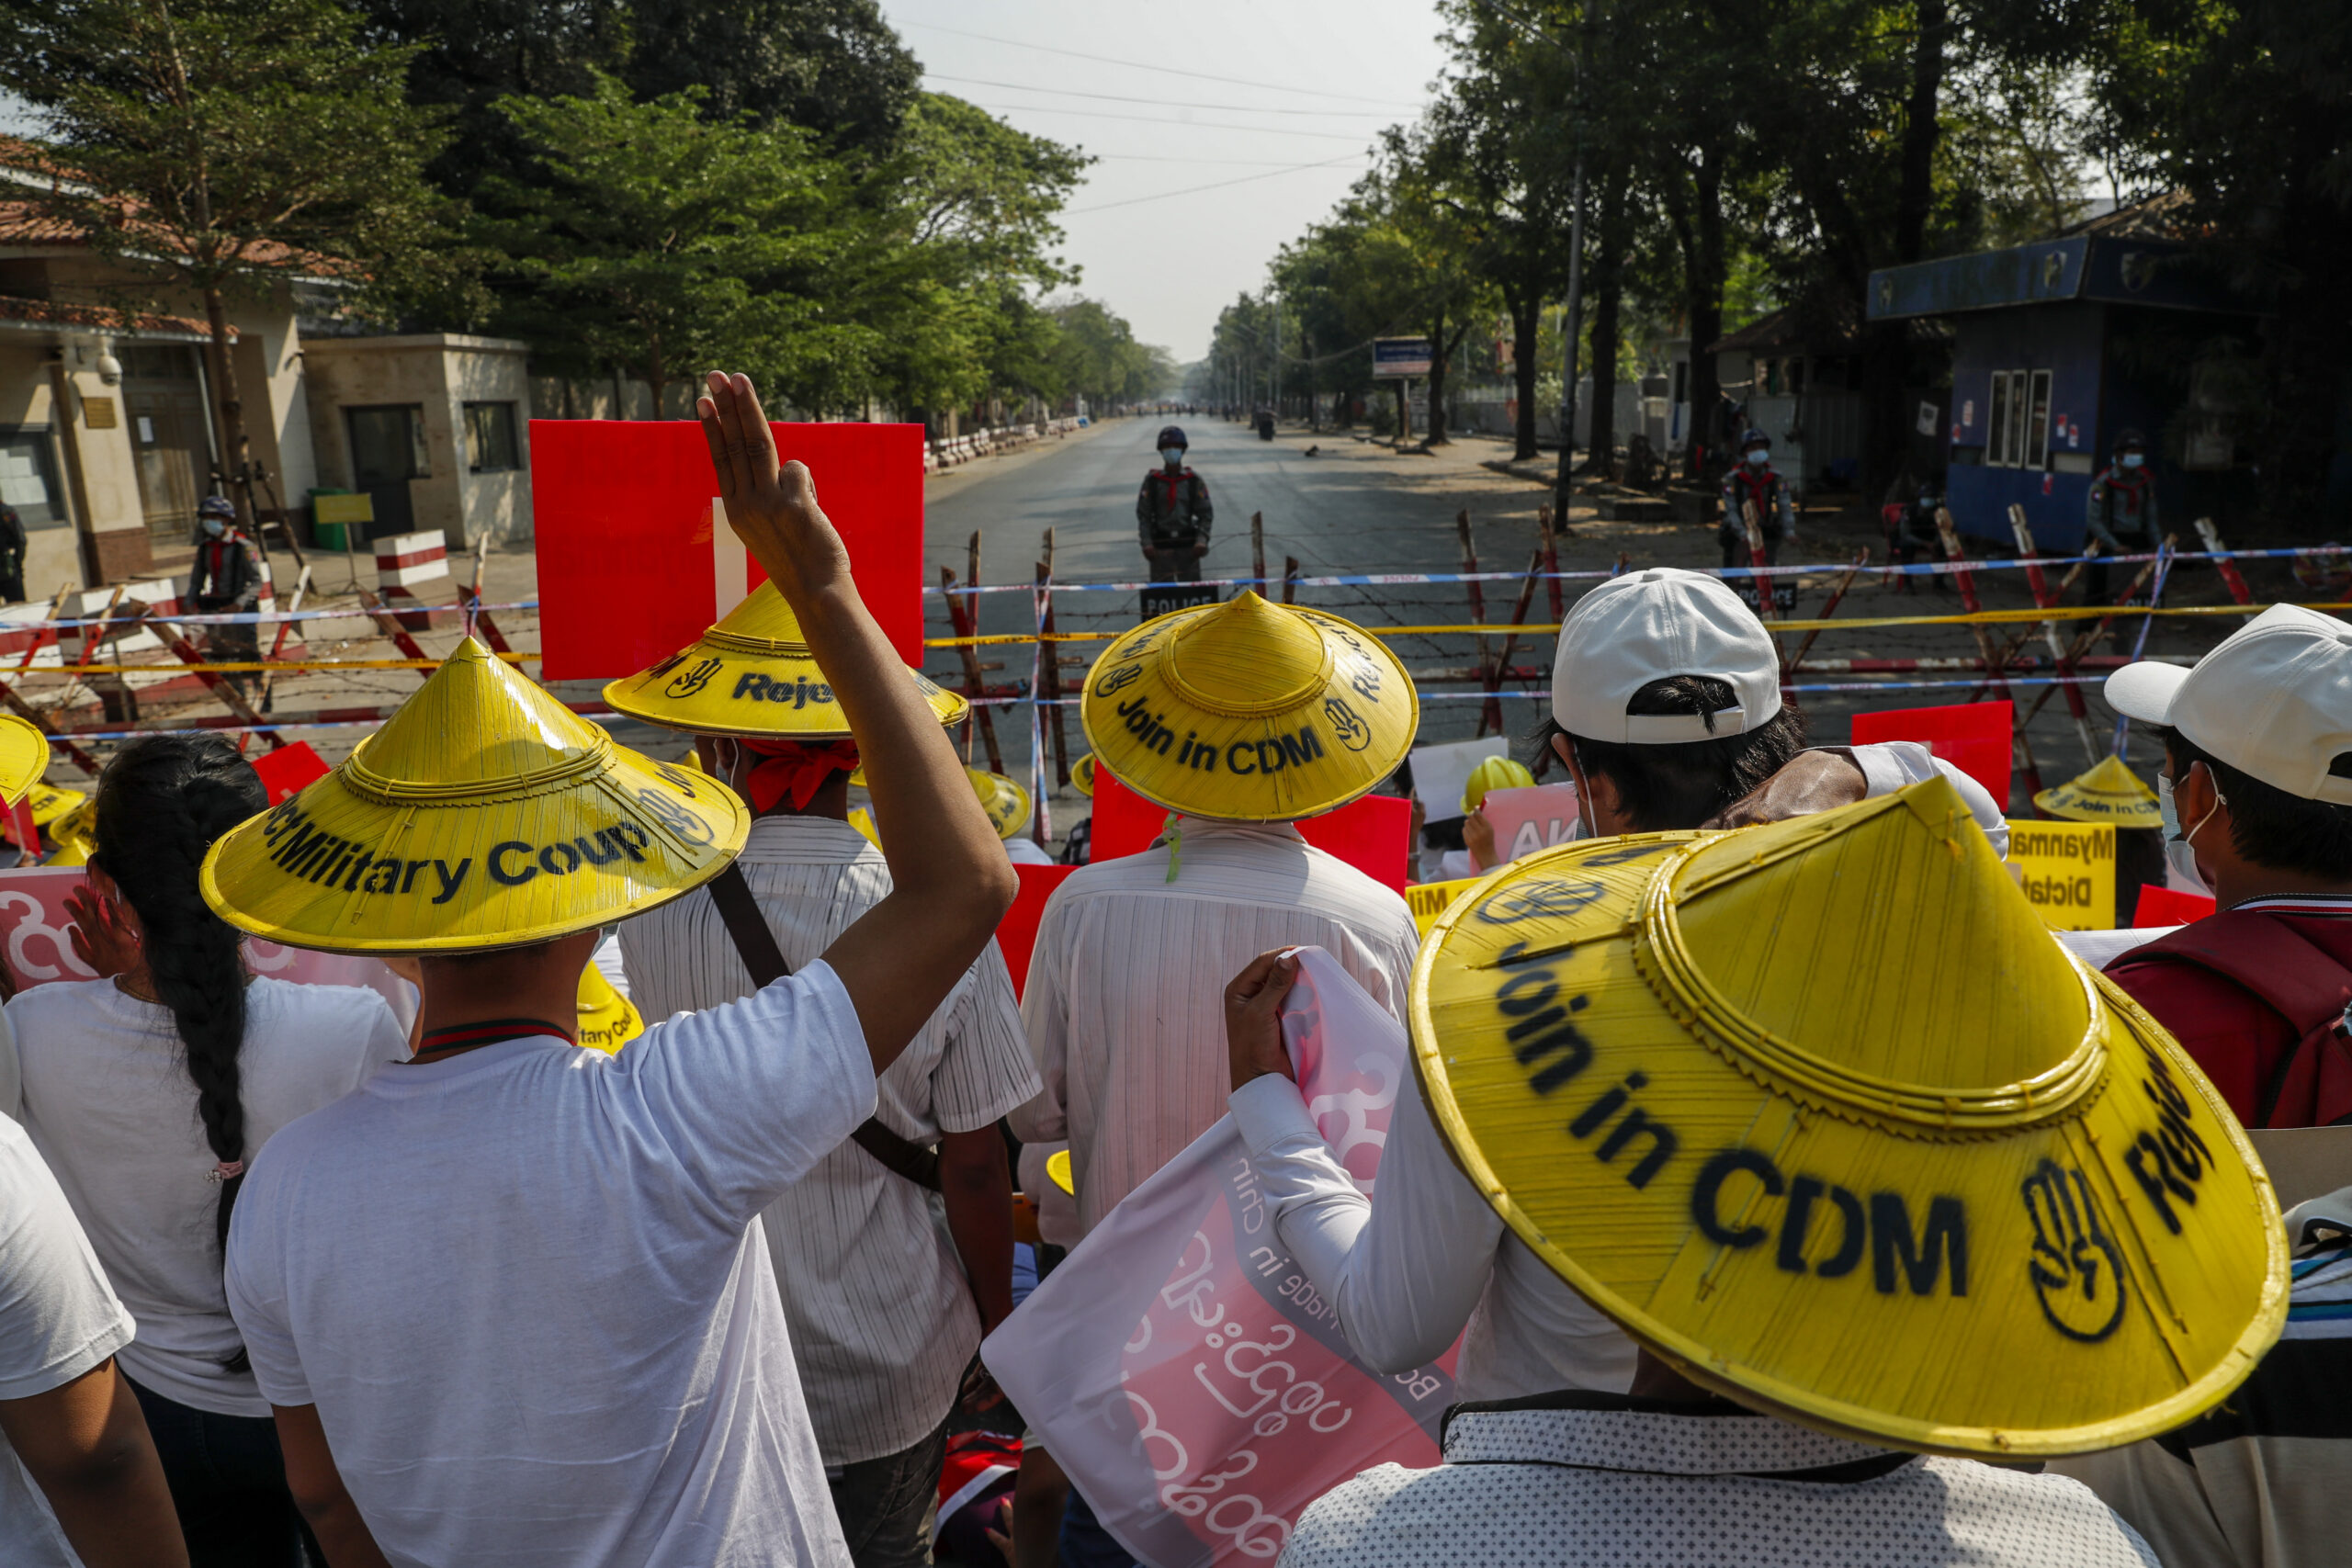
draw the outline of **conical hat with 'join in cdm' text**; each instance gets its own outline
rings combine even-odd
[[[2018,1458],[2103,1450],[2174,1428],[2225,1397],[2278,1335],[2286,1309],[2287,1258],[2278,1209],[2241,1129],[2187,1054],[2121,992],[2058,945],[1941,777],[1841,810],[1724,834],[1657,834],[1578,842],[1528,856],[1483,879],[1447,908],[1424,942],[1412,980],[1409,1026],[1431,1112],[1466,1174],[1522,1240],[1578,1291],[1696,1382],[1809,1426],[1909,1449]]]
[[[2161,826],[2160,797],[2119,758],[2110,755],[2090,769],[2064,784],[2040,792],[2032,797],[2037,807],[2057,818],[2132,828],[2155,829]]]
[[[1402,761],[1418,725],[1418,698],[1409,676],[1389,649],[1349,622],[1320,611],[1269,604],[1250,591],[1228,602],[1159,616],[1113,641],[1089,671],[1080,707],[1082,724],[1098,763],[1136,794],[1170,811],[1227,820],[1286,820],[1328,812],[1369,792]]]
[[[699,734],[811,739],[849,737],[850,725],[801,633],[796,615],[773,581],[763,583],[695,642],[635,675],[607,683],[602,695],[614,710],[651,724]],[[944,724],[956,724],[968,716],[968,702],[910,669],[909,674]]]
[[[220,838],[206,858],[198,879],[206,901],[233,927],[288,945],[350,953],[462,952],[526,944],[586,931],[653,908],[708,880],[742,848],[750,810],[718,781],[630,752],[468,637],[385,725],[325,777]]]
[[[51,758],[47,737],[37,726],[13,714],[0,714],[0,805],[14,806],[40,783]]]

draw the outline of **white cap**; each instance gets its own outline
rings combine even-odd
[[[1660,567],[1613,578],[1579,599],[1560,632],[1553,679],[1553,713],[1560,726],[1573,735],[1604,742],[1671,745],[1749,732],[1770,721],[1781,709],[1779,653],[1761,622],[1722,581],[1704,573]],[[1641,686],[1679,675],[1708,676],[1730,684],[1735,705],[1710,715],[1630,716],[1625,705]]]
[[[2352,778],[2329,772],[2337,757],[2352,751],[2352,624],[2296,606],[2278,604],[2256,617],[2188,669],[2143,660],[2115,671],[2103,685],[2107,703],[2131,717],[2177,729],[2198,747],[2231,767],[2298,797],[2352,806]]]

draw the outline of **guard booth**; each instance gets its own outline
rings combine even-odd
[[[1962,533],[2013,547],[2008,507],[2022,505],[2038,546],[2050,552],[2079,550],[2086,535],[2086,491],[2121,429],[2137,429],[2146,437],[2165,530],[2186,529],[2194,517],[2212,516],[2227,536],[2233,515],[2254,506],[2253,473],[2230,432],[2237,388],[2252,380],[2246,367],[2256,348],[2257,315],[2177,242],[2134,231],[2130,209],[2075,233],[2041,243],[1879,270],[1871,276],[1866,309],[1872,322],[1945,318],[1953,331],[1951,384],[1943,430],[1948,506]]]

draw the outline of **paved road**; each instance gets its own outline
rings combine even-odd
[[[1186,419],[1194,468],[1209,481],[1218,517],[1204,575],[1233,579],[1250,574],[1249,514],[1264,514],[1268,566],[1278,577],[1288,555],[1308,574],[1459,570],[1456,510],[1470,511],[1485,570],[1519,570],[1527,565],[1544,487],[1480,468],[1499,447],[1467,441],[1435,457],[1398,454],[1348,436],[1284,428],[1272,444],[1222,420]],[[981,533],[984,582],[1029,581],[1046,526],[1055,529],[1058,581],[1129,581],[1142,573],[1132,509],[1160,420],[1114,421],[1057,446],[978,464],[934,479],[927,509],[931,562],[965,575],[968,536]],[[1607,570],[1623,554],[1634,565],[1716,565],[1712,526],[1602,524],[1580,511],[1560,554],[1565,570]],[[1300,601],[1332,607],[1372,626],[1455,623],[1470,619],[1464,588],[1435,586],[1302,590]],[[1974,656],[1973,638],[1962,627],[1905,627],[1825,633],[1812,650],[1815,659]],[[1855,711],[1966,702],[1973,693],[1967,683],[1950,688],[1806,694],[1799,699],[1816,743],[1844,743]],[[2087,764],[2064,701],[2048,700],[2027,731],[2046,784],[2059,783]],[[1808,519],[1796,559],[1843,560],[1865,544],[1883,556],[1876,528],[1860,513],[1848,520]],[[1479,703],[1444,700],[1474,687],[1424,680],[1422,742],[1466,739],[1477,729]],[[1844,603],[1844,617],[1951,613],[1960,607],[1952,593],[1898,594],[1866,576]],[[1122,628],[1135,623],[1133,593],[1060,594],[1059,629]],[[1413,636],[1392,643],[1418,675],[1469,666],[1476,655],[1472,637]],[[2162,622],[2149,650],[2189,654],[2211,645],[2233,622]],[[1027,595],[984,595],[983,631],[1017,633],[1030,625]],[[1008,769],[1026,778],[1027,723],[1020,709],[997,710]],[[1979,582],[1994,607],[2030,605],[2021,572],[1987,572]],[[1026,681],[1030,651],[1012,647],[986,649],[992,684]],[[2220,600],[2210,572],[2177,576],[2166,602]],[[1503,704],[1507,729],[1522,736],[1541,722],[1543,704],[1521,697]],[[1553,639],[1540,633],[1512,657],[1514,665],[1548,671]],[[1507,619],[1515,595],[1510,583],[1487,584],[1487,618]],[[2089,687],[2085,699],[2092,727],[2104,746],[2114,718]],[[1828,588],[1826,578],[1803,590],[1798,614],[1816,615]],[[2256,584],[2264,599],[2293,592],[2282,568]],[[928,666],[935,675],[961,681],[954,656],[936,650]],[[2144,739],[2134,743],[2131,761],[2152,774],[2155,750]],[[1094,645],[1078,644],[1066,656],[1072,682]],[[2017,816],[2030,811],[2021,776],[2010,806]],[[1540,589],[1528,618],[1551,620]],[[1074,755],[1084,745],[1072,713],[1068,727]],[[933,635],[946,635],[944,612],[933,611]],[[2020,714],[2040,693],[2021,688]]]

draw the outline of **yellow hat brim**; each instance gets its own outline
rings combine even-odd
[[[51,758],[47,738],[38,727],[15,714],[0,713],[0,804],[13,806],[40,781]]]
[[[611,745],[600,766],[559,783],[454,799],[389,801],[352,784],[348,762],[278,806],[238,826],[215,842],[203,863],[198,884],[207,902],[231,924],[255,936],[300,947],[354,953],[453,952],[529,944],[592,929],[657,907],[715,876],[741,850],[751,818],[743,802],[718,782]]]
[[[2177,1427],[2227,1395],[2278,1335],[2286,1309],[2286,1240],[2271,1191],[2228,1108],[2181,1049],[2121,992],[2072,958],[2098,1076],[2073,1083],[2060,1110],[2012,1109],[2008,1124],[1938,1127],[1914,1105],[1910,1120],[1813,1104],[1766,1062],[1787,1044],[1766,1035],[1749,1056],[1674,1005],[1649,912],[1715,835],[1658,834],[1581,842],[1531,855],[1485,878],[1439,917],[1416,963],[1409,1005],[1413,1051],[1431,1111],[1464,1172],[1520,1238],[1578,1291],[1700,1383],[1825,1431],[1921,1450],[2021,1458],[2109,1449]],[[1887,985],[2000,987],[2000,974],[1957,963],[1966,933],[1884,907],[1890,877],[1853,889],[1871,928],[1921,926]],[[1884,995],[1815,998],[1824,1006],[1885,1006]],[[1786,984],[1804,987],[1811,965],[1789,957]],[[2162,1180],[2168,1168],[2194,1196],[2184,1200]],[[1789,935],[1775,924],[1758,947]]]
[[[1094,788],[1095,758],[1091,751],[1070,765],[1070,784],[1081,795],[1091,798]]]
[[[967,767],[967,774],[972,780],[980,804],[1001,840],[1009,840],[1018,835],[1030,818],[1032,802],[1028,792],[1012,778]]]
[[[1215,605],[1159,616],[1112,642],[1090,671],[1080,705],[1081,724],[1098,764],[1136,795],[1166,810],[1224,820],[1288,821],[1333,810],[1370,792],[1403,761],[1418,727],[1418,695],[1408,671],[1385,646],[1340,618],[1302,607],[1279,607],[1309,626],[1322,644],[1324,674],[1309,695],[1272,711],[1250,711],[1221,702],[1212,679],[1176,680],[1169,653],[1191,627],[1231,606]]]

